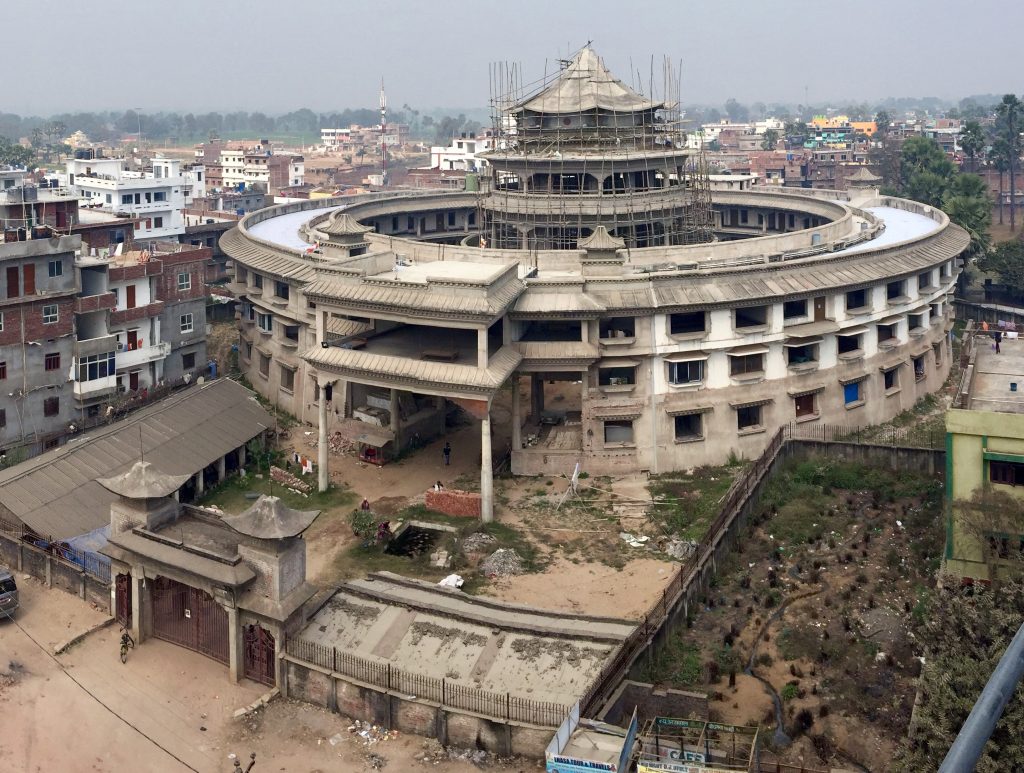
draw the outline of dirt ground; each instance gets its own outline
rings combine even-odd
[[[0,622],[0,703],[4,718],[0,744],[0,772],[65,770],[119,773],[129,770],[180,773],[191,770],[214,773],[231,770],[233,755],[245,762],[254,751],[258,757],[254,770],[324,771],[415,770],[422,767],[453,773],[468,773],[482,768],[513,772],[536,769],[534,761],[484,759],[479,765],[469,759],[451,759],[433,740],[401,735],[369,745],[349,729],[353,721],[310,705],[278,699],[249,717],[236,721],[232,712],[261,695],[267,688],[248,681],[231,685],[224,666],[198,654],[158,640],[149,640],[130,652],[127,665],[118,661],[118,628],[111,626],[95,632],[62,656],[52,657],[52,647],[104,620],[105,615],[73,596],[18,576],[22,605],[14,620]]]
[[[874,771],[888,768],[909,722],[919,664],[911,624],[924,594],[928,594],[941,544],[941,529],[935,484],[924,476],[895,479],[881,472],[863,491],[809,485],[806,480],[783,492],[784,504],[771,508],[743,540],[741,550],[724,562],[714,588],[686,631],[648,676],[661,675],[665,683],[709,691],[713,718],[733,724],[775,726],[776,718],[771,692],[781,696],[786,731],[796,740],[779,752],[781,761],[816,766],[859,763]],[[728,671],[736,671],[735,687],[729,687]],[[867,474],[854,469],[845,479]],[[831,463],[811,460],[810,465]]]

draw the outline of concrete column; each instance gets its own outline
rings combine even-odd
[[[488,328],[481,328],[478,332],[478,368],[487,368],[489,360],[488,341]]]
[[[390,403],[389,407],[390,419],[390,427],[395,439],[395,447],[399,452],[404,447],[404,443],[400,442],[400,409],[397,389],[390,389]]]
[[[195,476],[196,486],[196,495],[197,499],[203,494],[205,485],[204,478],[204,470],[200,470]]]
[[[240,681],[244,672],[243,638],[239,626],[239,617],[237,608],[227,608],[228,622],[229,650],[229,677],[232,682],[236,683]]]
[[[223,482],[226,477],[226,456],[221,456],[217,461],[217,466],[218,482]]]
[[[544,403],[544,383],[542,378],[537,375],[533,375],[531,379],[531,410],[532,416],[531,420],[535,423],[539,422]]]
[[[238,459],[239,469],[244,468],[247,463],[247,449],[245,443],[238,448]]]
[[[590,336],[590,320],[581,320],[581,339],[582,343],[588,343]]]
[[[487,412],[481,423],[481,518],[483,523],[489,523],[493,521],[493,480],[491,438],[491,424],[489,412],[490,406],[488,402]]]
[[[522,425],[521,408],[520,385],[520,377],[517,373],[512,376],[512,447],[515,452],[522,448],[522,440],[521,435]]]
[[[143,643],[143,636],[144,628],[142,619],[144,606],[143,600],[144,586],[145,580],[140,576],[140,572],[133,568],[131,575],[131,634],[137,645]]]
[[[318,381],[319,389],[318,412],[318,491],[325,492],[329,485],[329,448],[327,428],[327,415],[326,382]]]

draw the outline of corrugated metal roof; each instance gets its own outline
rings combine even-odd
[[[273,423],[273,419],[256,401],[253,393],[231,380],[223,379],[194,387],[140,410],[121,422],[86,433],[68,444],[0,472],[0,505],[38,534],[64,540],[109,524],[110,506],[117,496],[101,486],[96,480],[123,474],[139,458],[140,442],[146,461],[167,475],[192,475],[252,439]]]

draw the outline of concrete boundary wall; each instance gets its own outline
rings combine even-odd
[[[100,609],[110,614],[111,610],[111,591],[109,582],[104,582],[90,574],[82,567],[62,559],[41,548],[0,531],[0,563],[8,567],[12,573],[28,574],[45,583],[48,588],[55,587],[94,604]]]
[[[555,728],[501,720],[475,713],[454,709],[418,696],[380,688],[285,655],[284,659],[287,697],[305,701],[344,715],[361,719],[388,728],[438,739],[441,744],[464,748],[478,748],[502,756],[520,755],[533,758],[542,758]]]

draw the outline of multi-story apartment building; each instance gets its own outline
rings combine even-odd
[[[155,158],[150,171],[135,171],[127,169],[123,159],[68,159],[67,164],[67,183],[86,204],[98,205],[102,211],[136,218],[140,221],[135,233],[141,238],[161,238],[184,233],[183,209],[185,205],[184,182],[178,160]]]
[[[480,155],[495,148],[495,139],[493,130],[486,130],[476,135],[468,135],[464,132],[459,136],[453,138],[449,146],[431,146],[431,158],[430,167],[444,171],[460,171],[475,172],[482,171],[488,167],[488,161]]]
[[[36,226],[48,225],[62,230],[73,226],[78,207],[76,195],[65,187],[32,184],[28,182],[26,169],[0,168],[0,231],[4,232],[6,240],[19,238],[18,231]]]
[[[192,376],[206,365],[205,271],[212,250],[167,243],[156,243],[153,250],[134,250],[111,258],[109,266],[109,285],[116,301],[110,315],[110,327],[116,341],[116,379],[118,387],[132,391],[149,388],[163,381],[176,382],[186,375]]]
[[[218,141],[203,144],[196,147],[195,154],[197,161],[203,164],[206,175],[205,191],[216,192],[228,189],[242,190],[247,189],[269,192],[292,186],[302,185],[304,180],[304,157],[285,153],[275,154],[269,140],[244,140],[229,143]]]

